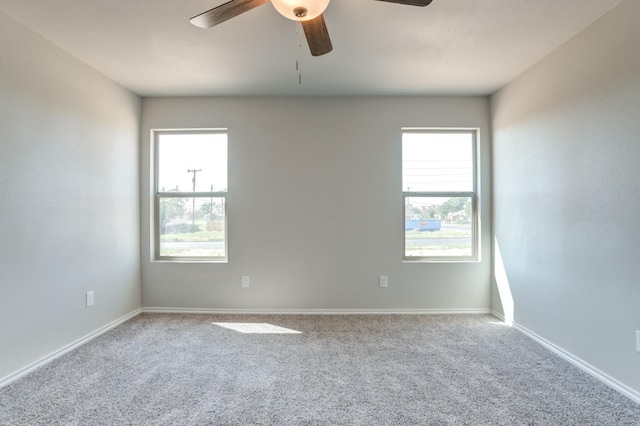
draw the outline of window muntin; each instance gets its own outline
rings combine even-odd
[[[477,200],[476,181],[476,130],[403,129],[402,142],[402,183],[404,203],[404,259],[422,261],[472,261],[478,258]]]
[[[227,135],[225,130],[154,131],[156,162],[155,191],[155,218],[154,222],[155,236],[154,251],[156,260],[170,260],[225,261],[227,257],[226,230],[227,164]]]

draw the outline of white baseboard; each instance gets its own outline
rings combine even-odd
[[[640,404],[640,392],[628,386],[574,355],[528,329],[520,324],[513,322],[512,326],[517,330],[553,352],[559,356],[602,382],[610,387],[626,396],[635,402]],[[504,316],[498,312],[492,310],[491,314],[504,321]]]
[[[142,309],[137,309],[121,317],[67,345],[53,352],[7,376],[0,378],[0,388],[22,377],[36,369],[48,363],[70,351],[88,342],[93,339],[141,313]]]
[[[435,315],[458,314],[489,314],[492,312],[488,309],[218,309],[196,308],[179,308],[157,307],[146,307],[142,308],[142,313],[179,313],[202,314],[244,314],[267,315],[354,315],[371,314],[378,315],[382,314],[417,315]]]

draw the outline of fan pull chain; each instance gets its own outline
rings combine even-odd
[[[296,51],[296,70],[298,73],[298,82],[300,86],[302,82],[301,63],[301,48],[302,44],[301,39],[301,19],[299,18],[296,22],[296,42],[297,46]]]

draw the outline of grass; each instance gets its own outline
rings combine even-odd
[[[224,256],[224,252],[220,250],[216,250],[215,248],[196,248],[198,249],[190,248],[183,249],[175,248],[162,248],[159,256],[188,257],[220,257]]]
[[[471,237],[471,230],[459,229],[454,230],[444,230],[429,232],[431,231],[406,231],[404,236],[408,239],[431,239],[452,238],[456,238]]]
[[[161,242],[198,242],[219,241],[223,241],[225,238],[225,233],[222,231],[199,231],[192,233],[166,234],[161,235],[160,238]]]
[[[443,257],[470,256],[471,254],[471,247],[468,245],[445,245],[441,246],[421,247],[412,247],[405,252],[406,256],[426,257],[439,256]]]

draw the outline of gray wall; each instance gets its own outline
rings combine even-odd
[[[0,15],[0,198],[0,379],[140,307],[138,152],[140,99],[4,15]],[[96,305],[85,309],[85,292],[89,290],[95,290]]]
[[[637,50],[640,39],[640,1],[627,0],[511,83],[492,97],[493,147],[494,229],[513,297],[516,322],[640,392],[640,353],[635,351],[635,330],[640,328],[640,177],[640,55]],[[502,310],[500,298],[494,286],[493,307]]]
[[[383,309],[488,310],[490,302],[490,274],[489,113],[489,102],[487,97],[403,98],[316,97],[312,98],[159,98],[143,100],[142,142],[141,217],[142,230],[143,306],[150,307],[256,309]],[[482,263],[402,264],[401,130],[403,126],[480,127],[482,143]],[[151,173],[150,128],[192,128],[224,127],[229,129],[228,264],[184,264],[151,262],[150,239]],[[378,287],[378,275],[389,275],[389,289]],[[251,289],[241,289],[241,275],[251,276]]]

